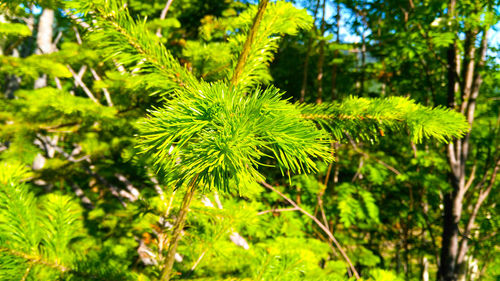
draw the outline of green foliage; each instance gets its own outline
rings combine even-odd
[[[74,122],[80,120],[84,120],[87,122],[97,121],[98,120],[106,122],[113,118],[116,111],[115,109],[103,106],[98,106],[88,98],[73,96],[67,92],[47,87],[33,91],[22,91],[18,92],[20,100],[13,102],[21,108],[28,108],[27,105],[29,105],[29,110],[18,112],[27,120],[32,120],[36,118],[39,122],[48,123],[53,122],[57,120],[56,124],[64,122]]]
[[[420,277],[420,264],[427,258],[431,277],[436,271],[443,194],[451,190],[447,175],[450,171],[443,144],[466,135],[476,145],[470,148],[471,160],[464,165],[467,173],[476,175],[465,201],[476,202],[479,193],[473,186],[492,172],[491,161],[498,156],[498,69],[493,58],[479,72],[484,78],[473,129],[461,114],[435,105],[446,104],[446,48],[456,41],[459,56],[465,57],[462,36],[469,27],[482,28],[495,22],[495,13],[472,11],[466,2],[458,4],[461,13],[470,12],[470,19],[456,18],[465,24],[432,24],[436,17],[441,17],[446,6],[440,1],[415,2],[406,21],[397,2],[384,1],[367,12],[359,1],[341,1],[341,22],[352,27],[352,34],[368,34],[363,46],[336,39],[336,17],[327,19],[326,34],[317,34],[312,17],[317,1],[306,1],[309,11],[299,9],[286,0],[269,3],[237,83],[229,84],[258,8],[247,1],[217,0],[174,0],[165,19],[157,18],[167,1],[117,0],[37,1],[41,8],[55,10],[52,38],[54,53],[35,56],[41,18],[28,1],[11,1],[0,4],[1,16],[13,23],[0,23],[0,92],[0,256],[0,280],[156,280],[163,268],[183,202],[183,185],[194,183],[201,193],[195,194],[180,238],[173,278],[191,280],[353,280],[349,267],[323,229],[275,192],[268,192],[258,183],[265,180],[312,215],[334,235],[365,280],[412,280]],[[494,279],[498,268],[497,238],[492,236],[500,224],[495,206],[499,193],[494,189],[479,214],[470,236],[470,263],[486,267],[484,278]],[[323,89],[325,104],[293,103],[300,91],[306,53],[310,52],[305,102],[317,99],[319,62],[318,42],[324,42]],[[46,79],[42,88],[34,89],[33,82]],[[81,83],[69,71],[68,65],[81,77]],[[360,97],[342,98],[355,93]],[[470,218],[464,214],[461,224]]]
[[[260,27],[257,32],[252,45],[245,65],[239,79],[236,83],[246,89],[255,87],[256,85],[270,82],[271,78],[268,72],[269,63],[274,59],[274,53],[278,50],[280,37],[286,34],[295,35],[301,29],[308,29],[311,25],[311,18],[305,10],[298,10],[290,3],[282,1],[278,1],[275,3],[270,3],[265,12]],[[229,39],[229,45],[233,53],[232,63],[234,72],[239,55],[242,51],[243,46],[251,26],[254,17],[257,11],[257,6],[252,6],[240,14],[232,24],[233,32],[237,29],[244,31],[236,34]],[[231,70],[229,78],[233,74]]]
[[[85,268],[88,262],[97,263],[80,255],[85,251],[89,250],[91,243],[84,243],[91,238],[83,231],[82,208],[70,197],[66,195],[52,194],[36,198],[33,193],[29,191],[29,185],[17,182],[27,176],[27,170],[24,166],[0,163],[3,168],[0,172],[0,256],[2,263],[0,271],[1,280],[18,280],[25,279],[29,276],[34,279],[54,280],[60,278],[64,280],[85,280],[89,277],[98,278],[107,277],[128,279],[125,273],[114,273],[113,269],[106,266]]]
[[[378,135],[384,136],[386,132],[407,129],[412,140],[417,143],[421,142],[424,138],[434,138],[441,142],[445,142],[455,137],[461,137],[469,130],[469,126],[465,120],[464,116],[454,111],[440,107],[430,108],[417,104],[413,101],[402,97],[392,97],[384,99],[350,98],[339,103],[314,105],[306,104],[300,105],[304,118],[316,121],[325,128],[330,130],[336,140],[344,139],[344,132],[351,134],[355,139],[364,140],[378,139]]]
[[[238,189],[255,181],[264,180],[257,169],[263,156],[271,156],[276,158],[278,167],[284,172],[289,170],[293,172],[307,172],[316,169],[315,158],[329,159],[328,148],[324,145],[328,136],[322,131],[317,130],[312,122],[302,119],[295,106],[281,99],[278,90],[271,88],[265,90],[257,89],[246,96],[241,88],[232,88],[222,83],[208,84],[204,83],[196,92],[178,92],[173,100],[167,101],[164,107],[153,112],[141,129],[142,140],[139,145],[144,151],[151,153],[156,164],[175,179],[177,186],[198,177],[205,187],[228,191],[232,178]]]
[[[379,223],[379,210],[374,198],[370,192],[359,187],[359,186],[347,183],[343,183],[337,187],[338,197],[338,208],[340,212],[340,221],[348,228],[352,225],[358,223],[358,222]]]
[[[23,37],[30,36],[31,34],[31,30],[26,25],[18,23],[6,23],[0,22],[0,34],[2,34],[2,37],[13,36],[18,36]]]
[[[134,20],[126,9],[121,1],[98,2],[92,1],[78,1],[75,3],[78,10],[90,14],[89,12],[93,11],[91,19],[97,21],[98,29],[92,31],[89,35],[89,40],[95,43],[108,58],[114,59],[121,64],[135,68],[135,72],[147,75],[150,75],[143,80],[150,81],[156,86],[160,88],[163,94],[167,94],[177,89],[186,87],[196,89],[198,83],[191,73],[181,66],[160,41],[160,39],[147,29],[146,20]],[[162,82],[160,83],[154,83],[155,80]]]
[[[60,63],[55,62],[49,55],[33,55],[26,58],[18,58],[10,56],[0,56],[0,60],[1,64],[0,68],[0,72],[12,73],[12,74],[30,78],[34,80],[40,75],[44,73],[48,74],[54,77],[64,77],[66,78],[71,77],[71,73],[68,71],[67,67]]]

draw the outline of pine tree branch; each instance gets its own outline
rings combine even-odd
[[[160,280],[164,280],[166,281],[170,280],[171,275],[178,243],[181,237],[181,232],[184,226],[186,220],[190,205],[196,191],[198,175],[196,175],[192,180],[189,185],[187,189],[184,197],[182,203],[176,222],[173,228],[173,232],[163,269],[161,270]]]
[[[167,64],[160,62],[156,56],[152,54],[149,50],[145,48],[136,40],[134,36],[130,34],[127,30],[114,21],[110,21],[111,26],[113,26],[128,42],[131,46],[149,62],[171,79],[175,83],[182,88],[188,86],[185,82],[180,79],[181,73],[187,74],[188,72],[176,62],[171,64],[177,68],[172,71],[177,71],[174,75],[171,71],[167,70]],[[174,58],[168,58],[172,60]]]
[[[315,121],[330,132],[337,139],[343,139],[346,131],[356,139],[369,140],[377,140],[379,135],[384,136],[386,131],[408,129],[413,142],[420,142],[425,138],[434,138],[439,141],[446,142],[451,139],[464,136],[469,130],[469,126],[462,114],[442,107],[431,108],[423,106],[403,97],[380,98],[368,99],[351,97],[341,102],[325,103],[319,105],[307,104],[296,104],[302,114],[302,118]]]
[[[138,68],[142,74],[148,74],[143,77],[157,87],[167,90],[163,94],[172,92],[176,89],[183,88],[195,89],[198,82],[192,74],[179,63],[165,47],[157,36],[147,29],[145,21],[134,20],[126,8],[120,5],[120,1],[105,4],[101,3],[88,3],[88,6],[80,8],[79,13],[90,15],[95,28],[94,32],[89,32],[89,39],[98,45],[102,50],[106,54],[121,68],[126,65],[143,62]],[[162,83],[154,82],[161,80]]]
[[[231,81],[231,86],[236,86],[238,83],[246,62],[251,49],[252,44],[255,38],[268,3],[268,0],[261,0],[259,4],[257,13],[254,19],[252,26],[245,42],[243,46],[243,49],[240,55],[234,72]]]
[[[1,247],[0,248],[0,252],[3,252],[9,255],[21,258],[27,261],[31,264],[36,264],[45,266],[51,268],[55,269],[61,272],[66,272],[70,270],[69,268],[63,265],[49,261],[45,259],[41,256],[29,254],[12,249]]]

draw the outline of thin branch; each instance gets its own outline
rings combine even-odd
[[[271,190],[279,195],[302,213],[314,221],[328,236],[333,242],[348,264],[350,268],[353,272],[356,278],[356,279],[360,279],[360,276],[346,253],[340,244],[328,228],[319,221],[316,217],[312,215],[308,212],[303,209],[292,200],[279,191],[269,184],[265,182],[260,182],[261,185]]]
[[[58,77],[54,77],[54,80],[56,84],[56,86],[58,90],[62,90],[62,86],[59,78]]]
[[[108,106],[112,107],[114,106],[110,96],[110,94],[107,88],[102,88],[102,90],[106,99]],[[90,70],[93,76],[96,81],[100,81],[102,80],[95,70],[91,67],[90,66]]]
[[[457,258],[459,262],[464,260],[467,251],[469,238],[468,237],[471,231],[478,213],[481,206],[488,196],[491,191],[496,179],[497,174],[500,167],[500,158],[496,163],[495,167],[491,175],[488,185],[485,189],[480,191],[478,198],[474,206],[473,210],[465,228],[463,234],[463,238],[462,242],[460,246],[459,254]]]
[[[425,224],[430,236],[432,245],[433,245],[433,252],[437,263],[439,263],[439,254],[437,250],[438,248],[436,240],[434,233],[432,229],[432,226],[429,220],[430,220],[428,214],[428,207],[424,205],[427,203],[423,202],[422,203],[424,204],[422,213],[424,217]]]
[[[71,10],[67,9],[63,11],[73,20],[79,25],[85,29],[91,31],[93,31],[92,30],[91,26],[77,15],[73,13],[72,12]]]
[[[29,274],[33,266],[34,265],[30,263],[30,264],[27,268],[24,275],[23,276],[21,280],[22,281],[26,281]]]
[[[357,170],[352,179],[351,182],[354,183],[358,177],[361,179],[363,178],[361,171],[364,165],[364,161],[365,157],[363,155],[361,158],[360,156],[359,164]]]
[[[70,182],[70,184],[77,197],[79,197],[84,207],[89,210],[93,210],[95,207],[91,200],[87,197],[82,189],[74,182]]]
[[[470,175],[464,187],[464,193],[466,193],[471,186],[475,178],[477,166],[478,165],[474,164],[471,171]]]
[[[176,250],[177,250],[178,243],[181,237],[181,233],[184,227],[189,207],[196,191],[196,186],[198,175],[196,175],[189,184],[184,197],[182,203],[177,219],[173,228],[173,232],[171,240],[167,254],[166,260],[162,269],[161,272],[160,280],[164,280],[166,281],[170,280],[170,277],[175,259]]]
[[[251,28],[244,44],[243,49],[240,55],[234,72],[231,81],[231,85],[234,86],[238,83],[239,78],[243,71],[247,59],[251,49],[252,44],[257,33],[266,8],[269,0],[262,0],[259,4],[257,13],[255,17]]]
[[[0,252],[3,252],[9,255],[15,256],[26,260],[33,264],[37,264],[46,266],[57,270],[61,272],[66,272],[69,270],[66,266],[49,261],[45,260],[43,257],[39,256],[32,255],[22,252],[7,248],[0,248]]]
[[[57,49],[57,45],[60,40],[62,37],[62,31],[59,31],[59,32],[53,42],[52,45],[53,50],[56,50]]]
[[[67,67],[71,74],[72,74],[75,81],[84,91],[87,95],[94,103],[99,104],[100,104],[99,102],[88,88],[84,83],[77,73],[76,74],[69,64]]]
[[[191,273],[194,272],[194,271],[203,258],[207,251],[206,249],[205,251],[203,251],[201,255],[198,258],[191,268],[190,271]]]
[[[298,208],[294,207],[292,208],[278,208],[267,210],[262,211],[256,214],[259,215],[259,216],[262,215],[269,213],[278,213],[282,212],[295,211],[299,210]]]
[[[131,182],[122,174],[118,173],[115,173],[115,175],[119,181],[123,183],[126,187],[132,197],[129,199],[132,201],[134,201],[138,199],[140,195],[140,193],[137,188],[135,188]]]
[[[109,90],[108,92],[107,88],[103,88],[102,90],[105,96],[108,106],[113,107],[113,104],[110,95]],[[73,27],[74,33],[75,31],[75,36],[78,44],[82,46],[82,42],[80,34],[78,31],[79,30],[75,27]],[[100,76],[97,73],[91,66],[90,69],[90,70],[95,80],[98,81],[102,80]],[[82,77],[81,74],[80,77]]]
[[[401,175],[402,173],[398,170],[392,166],[388,164],[377,158],[371,156],[367,153],[361,150],[356,144],[352,138],[349,134],[346,134],[349,140],[355,151],[363,155],[364,157],[373,159],[374,160],[378,163],[382,165],[397,175]]]
[[[159,19],[162,20],[164,20],[166,17],[168,11],[173,1],[174,0],[168,0],[166,3],[166,4],[162,11]],[[161,31],[162,29],[160,26],[156,31],[156,36],[161,37],[162,37]]]

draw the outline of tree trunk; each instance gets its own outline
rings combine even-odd
[[[36,54],[47,54],[52,53],[54,48],[52,40],[53,34],[54,10],[45,8],[40,16],[39,21],[36,41],[37,43],[37,47]],[[34,86],[35,89],[41,88],[47,86],[47,76],[48,75],[44,74],[36,80]]]
[[[318,70],[317,80],[318,90],[316,103],[322,103],[323,87],[323,74],[324,56],[324,52],[325,42],[324,38],[321,38],[319,49]],[[320,30],[320,36],[322,37],[324,36],[325,26],[325,12],[326,0],[323,0],[322,9],[322,18]]]
[[[361,98],[364,94],[365,82],[366,70],[365,72],[366,60],[366,44],[365,31],[363,27],[362,37],[361,56],[361,73],[360,82],[359,95]]]
[[[442,237],[441,261],[438,274],[439,276],[439,280],[446,281],[451,281],[456,280],[456,258],[458,254],[458,238],[459,232],[458,225],[461,217],[462,209],[462,203],[463,195],[460,195],[461,191],[463,188],[463,177],[457,178],[452,174],[452,184],[453,192],[446,194],[444,200],[443,232]]]
[[[424,281],[429,281],[429,273],[428,269],[429,265],[428,263],[428,259],[424,256],[422,259],[422,265],[421,280]]]
[[[331,94],[332,101],[334,101],[337,97],[337,84],[336,84],[338,68],[338,64],[334,61],[332,69]],[[336,25],[337,29],[336,30],[336,38],[337,48],[339,47],[340,43],[340,9],[340,5],[341,4],[337,3]],[[334,54],[334,60],[338,58],[339,57],[339,53],[338,49],[335,49]]]
[[[462,200],[461,195],[465,177],[461,171],[461,158],[457,152],[461,146],[459,140],[448,144],[448,159],[451,167],[450,180],[452,191],[444,195],[444,205],[443,224],[442,243],[440,261],[440,266],[438,272],[438,279],[442,281],[451,281],[456,280],[455,271],[456,259],[458,252],[458,226],[460,219],[462,208]],[[448,48],[447,52],[448,74],[447,78],[448,86],[447,100],[448,106],[452,109],[456,107],[455,95],[458,85],[456,77],[457,74],[456,69],[458,64],[456,54],[456,44],[454,41]],[[448,7],[448,15],[449,19],[454,19],[456,0],[451,0]]]
[[[463,139],[454,141],[448,145],[448,159],[451,167],[450,182],[453,190],[444,196],[444,208],[441,261],[437,276],[440,281],[452,281],[463,279],[466,272],[465,259],[467,251],[467,237],[474,222],[475,217],[482,202],[489,193],[489,187],[480,190],[479,198],[467,225],[463,232],[464,236],[459,249],[459,224],[462,213],[464,196],[470,186],[466,181],[466,163],[469,155],[470,131]],[[458,81],[457,76],[460,72],[455,43],[451,44],[447,52],[448,64],[448,105],[464,114],[471,128],[473,124],[476,102],[482,82],[481,76],[478,69],[484,66],[487,47],[487,28],[483,33],[479,54],[479,59],[477,65],[474,64],[475,50],[474,43],[477,31],[466,31],[466,41],[464,53],[464,70],[461,77],[462,83],[461,102],[460,108],[457,107],[455,94],[458,90]],[[449,17],[454,18],[455,0],[451,0],[449,6]],[[496,175],[498,168],[498,162],[492,174],[492,180]]]
[[[309,38],[307,47],[305,60],[304,63],[304,69],[303,73],[302,84],[300,94],[300,102],[304,102],[307,85],[307,80],[309,63],[312,46],[314,34],[312,34]],[[319,0],[317,0],[315,10],[314,9],[313,31],[315,31],[315,23],[317,18],[317,14],[319,6]]]

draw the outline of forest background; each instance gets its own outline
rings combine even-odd
[[[189,78],[213,82],[231,78],[231,88],[217,83],[220,91],[233,91],[239,62],[258,15],[256,1],[211,0],[47,1],[0,1],[0,263],[0,280],[154,280],[158,279],[241,280],[496,280],[500,277],[499,225],[500,111],[499,1],[484,0],[433,0],[385,1],[351,0],[270,1],[265,10],[247,62],[252,72],[239,80],[245,92],[240,99],[259,91],[286,99],[304,116],[328,116],[316,126],[325,126],[331,134],[327,155],[313,158],[311,173],[286,155],[262,160],[252,177],[199,186],[188,209],[183,207],[190,187],[172,182],[168,164],[161,163],[168,153],[144,154],[152,130],[147,120],[169,118],[158,113],[164,104],[175,105],[173,95],[185,82],[203,93],[212,91]],[[196,181],[186,171],[181,172],[187,183]],[[169,260],[174,261],[172,274],[165,269]],[[314,155],[315,144],[305,154]],[[167,58],[155,65],[153,58]],[[177,223],[186,215],[186,225]]]

